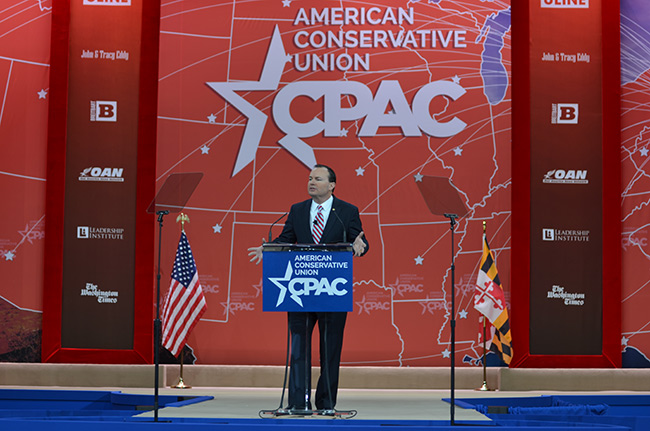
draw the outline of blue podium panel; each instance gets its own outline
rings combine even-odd
[[[353,311],[353,280],[352,251],[292,250],[290,251],[263,251],[263,311],[298,311],[311,312],[334,311]]]

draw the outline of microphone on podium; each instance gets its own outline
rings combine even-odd
[[[347,243],[347,233],[345,225],[342,220],[338,215],[334,208],[332,206],[331,212],[335,215],[337,219],[341,224],[343,228],[343,243]]]
[[[285,213],[275,221],[273,222],[269,228],[268,241],[269,243],[272,242],[272,229],[274,225],[278,223],[281,219],[285,217],[289,213]]]

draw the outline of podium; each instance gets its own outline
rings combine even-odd
[[[264,243],[263,248],[263,312],[348,312],[353,310],[353,252],[352,245],[348,243],[328,244],[304,244]],[[282,398],[278,409],[260,411],[260,417],[271,417],[295,415],[304,416],[317,415],[347,418],[355,416],[357,411],[317,410],[310,410],[306,401],[304,409],[282,408],[287,380],[291,341],[291,333],[287,330],[287,353]],[[329,371],[325,367],[320,371],[324,378],[329,379]],[[305,343],[305,349],[311,349],[311,343]],[[305,363],[306,370],[310,370],[310,364]],[[310,356],[305,353],[305,360]],[[310,398],[308,392],[305,399]],[[304,388],[310,388],[306,383]]]
[[[265,243],[263,247],[263,312],[283,311],[302,312],[353,311],[352,245],[346,243],[336,244],[287,244]]]

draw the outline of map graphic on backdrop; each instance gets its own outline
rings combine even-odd
[[[266,351],[264,361],[282,363],[286,317],[261,313],[261,269],[248,262],[245,248],[259,244],[273,221],[286,212],[291,203],[306,198],[307,167],[316,162],[330,164],[338,174],[336,196],[358,205],[372,252],[354,262],[355,306],[346,329],[343,363],[352,364],[403,365],[444,365],[449,355],[450,230],[448,220],[431,215],[416,186],[422,175],[451,177],[471,212],[457,230],[458,305],[459,339],[456,350],[472,362],[481,354],[477,343],[478,315],[473,309],[474,282],[481,253],[481,221],[486,220],[506,277],[509,252],[510,39],[510,9],[505,2],[374,2],[282,1],[198,5],[194,3],[170,3],[162,8],[159,131],[159,180],[174,171],[203,171],[206,176],[188,204],[191,221],[189,234],[205,284],[218,285],[218,292],[207,293],[208,310],[194,332],[193,351],[202,362],[243,363],[260,351]],[[235,341],[242,333],[250,336],[248,344]]]
[[[510,2],[490,1],[335,2],[268,0],[243,2],[220,1],[163,2],[161,25],[158,174],[159,185],[171,172],[205,172],[205,177],[187,206],[191,222],[186,227],[209,308],[189,340],[199,363],[282,364],[287,324],[281,313],[262,313],[261,268],[247,261],[246,248],[259,244],[268,234],[269,226],[296,201],[306,198],[307,169],[303,160],[310,149],[316,161],[334,166],[338,176],[336,195],[358,206],[372,250],[365,258],[355,260],[355,307],[349,316],[342,362],[349,365],[449,365],[450,239],[448,220],[431,216],[416,187],[419,174],[451,177],[470,211],[456,230],[457,353],[467,365],[479,365],[478,314],[473,308],[473,293],[481,250],[482,221],[487,221],[489,241],[509,300],[510,244]],[[0,78],[4,88],[0,129],[0,189],[5,203],[0,228],[0,320],[6,329],[0,337],[0,360],[39,361],[42,284],[49,43],[51,1],[14,2],[0,14]],[[648,258],[648,157],[650,130],[646,113],[649,59],[643,49],[650,41],[650,11],[641,0],[622,0],[622,10],[623,294],[623,366],[650,367],[649,321],[642,304],[650,300]],[[163,277],[169,278],[179,232],[168,226],[163,241]],[[277,82],[265,80],[264,70],[276,28],[287,58],[273,60]],[[329,48],[318,38],[330,31],[348,33],[348,47]],[[324,4],[349,10],[348,15],[330,15],[334,23],[322,23]],[[430,102],[431,123],[415,115],[414,103]],[[433,130],[455,120],[465,123],[445,135]],[[211,83],[221,83],[221,95]],[[244,133],[260,135],[245,140]],[[360,31],[371,31],[365,40]]]

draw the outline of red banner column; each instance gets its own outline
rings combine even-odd
[[[42,358],[44,362],[151,362],[153,347],[152,332],[153,242],[154,218],[145,211],[154,193],[159,13],[159,3],[154,1],[128,0],[76,0],[53,4],[51,98],[49,122],[46,254]]]
[[[616,132],[619,128],[620,49],[619,45],[618,4],[596,0],[556,1],[543,0],[513,5],[513,41],[515,63],[513,67],[513,240],[512,274],[512,326],[516,366],[547,367],[597,367],[620,366],[620,255],[620,140]]]

